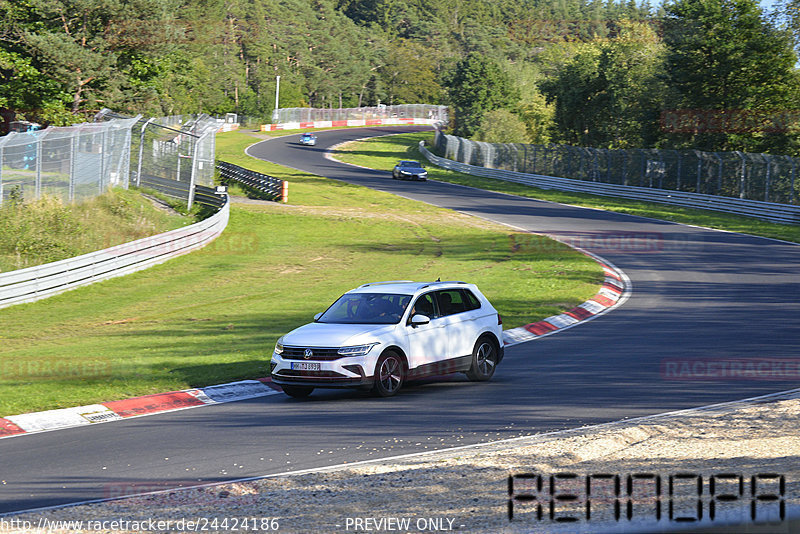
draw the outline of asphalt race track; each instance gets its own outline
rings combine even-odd
[[[373,171],[331,162],[323,156],[326,148],[343,141],[407,130],[385,127],[319,132],[317,147],[300,147],[297,135],[265,141],[249,149],[251,155],[328,177],[383,190],[537,232],[552,233],[604,257],[626,272],[633,284],[633,295],[623,306],[588,323],[542,339],[510,347],[492,382],[477,384],[461,379],[416,385],[387,400],[347,391],[318,391],[302,402],[280,395],[86,427],[34,434],[0,441],[0,513],[153,490],[319,467],[562,429],[767,394],[800,386],[796,370],[800,357],[800,245],[503,195],[435,182],[392,181],[390,171]],[[726,359],[768,363],[770,371],[761,379],[690,380],[669,374],[682,364]]]

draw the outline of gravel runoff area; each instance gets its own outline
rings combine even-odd
[[[437,532],[492,533],[566,532],[654,532],[684,530],[695,532],[800,532],[800,389],[760,398],[546,434],[303,473],[129,497],[107,502],[0,517],[0,532],[272,532],[295,533],[358,532]],[[64,528],[57,521],[84,521]],[[509,497],[513,497],[513,519],[509,519]],[[591,494],[586,494],[586,478],[591,481]],[[632,483],[632,499],[628,498],[628,483]],[[698,518],[702,507],[702,522],[688,521]],[[655,477],[660,477],[660,499]],[[714,500],[714,520],[709,519]],[[751,522],[755,504],[756,523]],[[703,493],[698,497],[698,479]],[[786,521],[776,521],[785,512]],[[747,526],[730,526],[745,521]],[[564,522],[572,516],[578,522]]]

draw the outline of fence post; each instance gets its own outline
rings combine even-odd
[[[204,133],[201,137],[195,139],[191,146],[191,167],[189,189],[189,193],[187,205],[187,209],[191,211],[195,195],[196,176],[198,165],[198,148],[204,137],[209,133]],[[180,153],[178,159],[180,164]]]
[[[3,202],[3,179],[2,175],[3,161],[3,156],[4,148],[3,150],[4,143],[0,142],[0,207]]]
[[[136,186],[139,187],[141,182],[141,174],[143,159],[143,147],[146,129],[152,120],[156,120],[153,118],[149,118],[142,127],[140,136],[140,140],[138,158],[137,172],[136,179]]]
[[[100,154],[100,166],[101,170],[100,175],[98,179],[98,193],[102,194],[104,190],[104,182],[106,179],[106,175],[107,169],[106,160],[107,146],[106,148],[107,138],[107,129],[104,127],[101,133]]]
[[[770,157],[766,154],[762,154],[762,156],[765,161],[766,165],[765,188],[765,202],[769,202],[770,195],[771,177],[771,164]]]
[[[795,203],[795,179],[796,161],[794,157],[788,156],[784,156],[790,159],[791,164],[790,183],[790,203],[793,204]]]
[[[740,200],[745,198],[746,168],[746,163],[745,159],[743,155],[740,151],[733,151],[741,160],[740,190],[739,195]]]
[[[646,173],[647,159],[646,155],[643,149],[636,149],[639,153],[641,157],[642,164],[641,166],[640,183],[639,185],[644,188],[644,181],[646,177]]]
[[[701,193],[701,188],[702,166],[702,159],[699,150],[693,150],[697,159],[696,185],[696,189],[695,193]]]
[[[624,150],[623,153],[624,156],[622,168],[622,184],[628,186],[628,175],[627,173],[628,161],[630,150]]]
[[[70,144],[70,166],[69,189],[68,197],[70,202],[74,202],[75,196],[75,184],[76,178],[75,174],[76,166],[76,159],[79,152],[79,135],[80,130],[78,130],[78,134],[71,137]]]
[[[285,179],[282,183],[281,194],[281,202],[285,203],[288,202],[289,184],[288,180],[287,182]]]
[[[675,190],[680,192],[681,182],[682,162],[681,151],[675,151],[677,155],[677,175],[676,186]]]
[[[42,135],[38,134],[35,134],[37,139],[35,144],[36,148],[36,157],[35,170],[36,174],[35,181],[35,198],[39,200],[41,193],[41,170],[42,148]]]
[[[522,172],[527,174],[527,158],[528,146],[530,146],[526,144],[522,144],[523,152],[523,161],[522,159],[523,164],[523,168]]]

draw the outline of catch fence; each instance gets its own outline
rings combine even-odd
[[[274,110],[272,117],[272,123],[276,124],[302,122],[353,120],[366,120],[400,118],[428,119],[448,123],[448,107],[439,105],[419,104],[405,104],[403,105],[394,105],[352,108],[282,108]]]
[[[153,118],[127,117],[104,110],[95,117],[95,122],[22,133],[12,133],[0,138],[0,204],[11,199],[37,199],[45,195],[58,198],[65,202],[79,201],[101,194],[111,186],[127,188],[131,185],[142,185],[143,177],[154,177],[186,184],[179,197],[191,207],[194,200],[194,186],[212,186],[214,177],[215,135],[221,122],[206,115]]]
[[[436,151],[447,159],[474,166],[608,184],[659,189],[785,204],[797,204],[800,197],[800,185],[797,179],[800,159],[788,156],[735,152],[705,152],[697,150],[676,150],[642,149],[618,150],[556,145],[508,144],[479,142],[437,132],[435,141]]]
[[[119,186],[127,188],[129,184],[132,129],[141,117],[135,117],[100,123],[87,123],[23,133],[12,133],[0,138],[0,204],[10,198],[22,199],[39,198],[43,195],[53,196],[68,202],[77,201],[99,195],[110,186]]]

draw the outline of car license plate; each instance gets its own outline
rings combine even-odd
[[[320,369],[320,363],[308,362],[291,362],[291,369],[294,370],[317,371],[321,370]]]

